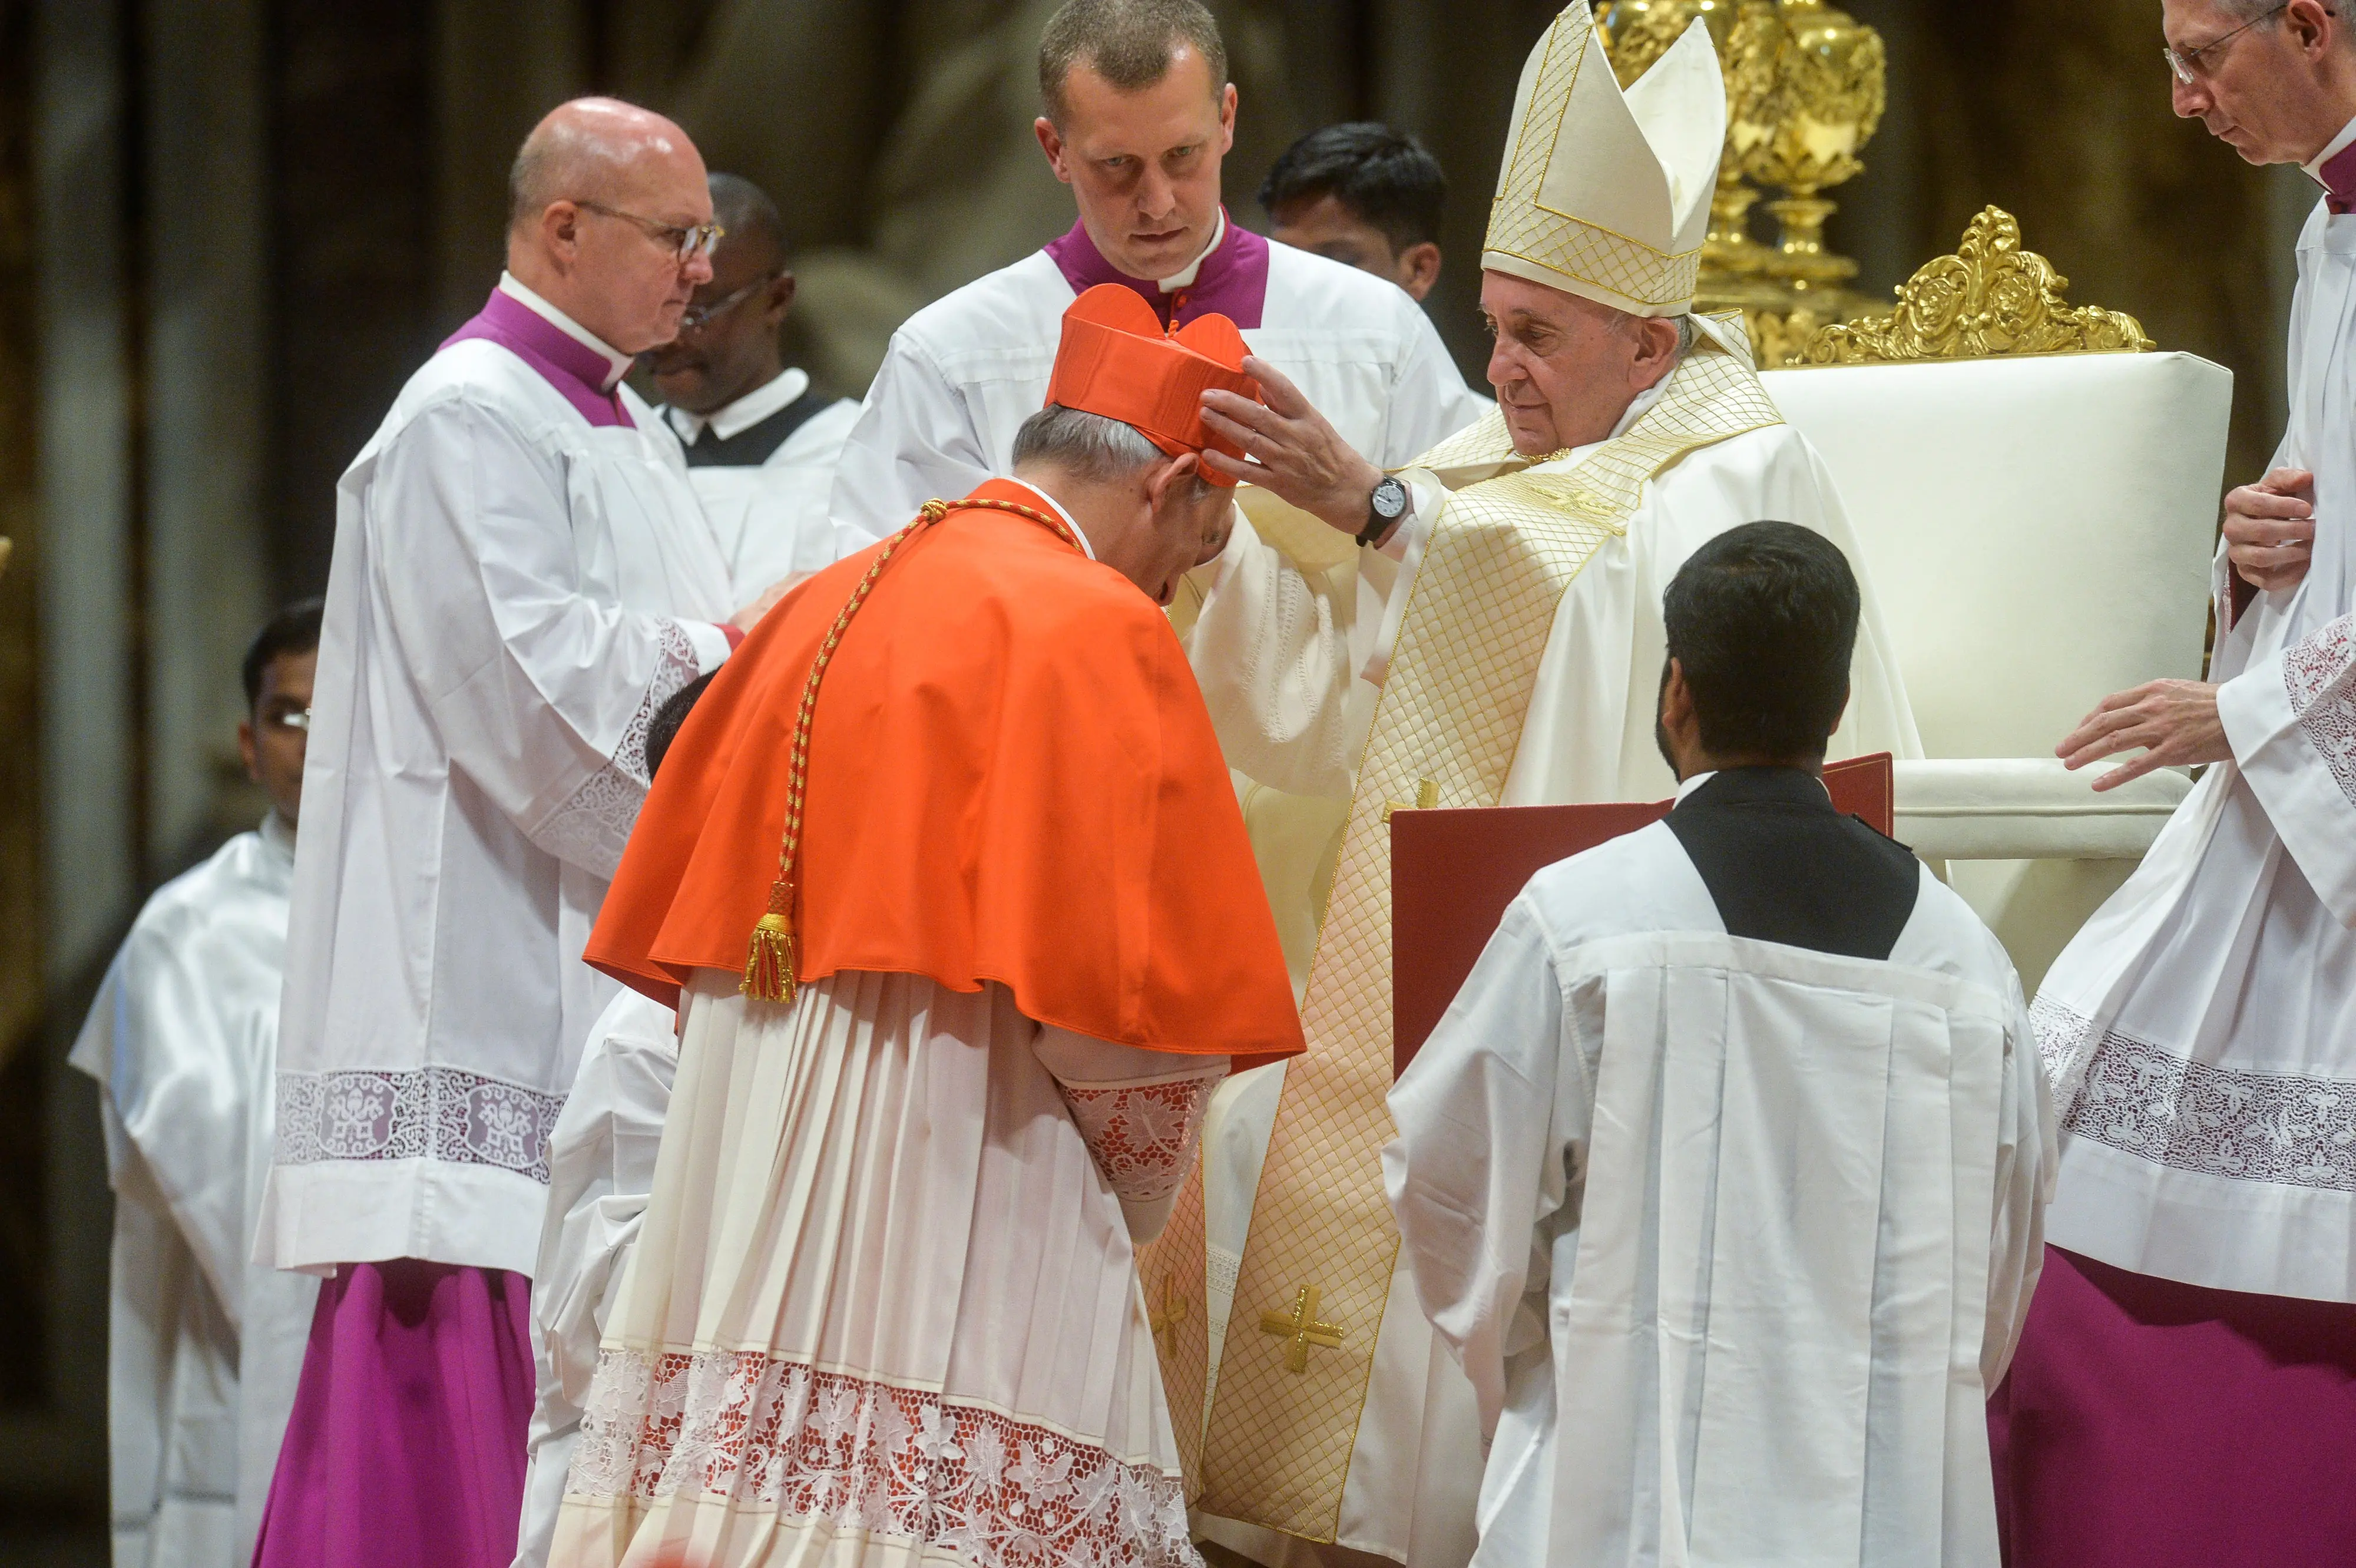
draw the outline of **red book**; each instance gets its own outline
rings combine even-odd
[[[1447,810],[1398,810],[1391,817],[1394,980],[1394,1073],[1401,1074],[1444,1014],[1513,900],[1537,870],[1665,818],[1674,801]],[[1824,779],[1836,808],[1888,834],[1894,829],[1894,778],[1891,754],[1879,753],[1826,766]]]

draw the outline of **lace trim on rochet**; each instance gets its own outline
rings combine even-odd
[[[2356,1194],[2356,1081],[2294,1074],[2229,1069],[2201,1064],[2113,1029],[2102,1029],[2082,1015],[2040,997],[2032,1013],[2064,1130],[2176,1170],[2327,1191]]]
[[[418,1158],[507,1169],[545,1185],[550,1179],[547,1146],[565,1098],[443,1065],[410,1070],[352,1069],[317,1073],[281,1072],[276,1077],[277,1164],[292,1165],[333,1161],[375,1162]]]
[[[1116,1196],[1128,1202],[1151,1202],[1174,1192],[1190,1170],[1204,1125],[1208,1098],[1221,1077],[1215,1071],[1206,1074],[1095,1083],[1058,1081],[1061,1093],[1090,1154]]]
[[[618,866],[622,852],[651,783],[644,748],[653,720],[668,699],[698,679],[701,672],[693,645],[680,624],[667,620],[659,624],[657,661],[653,676],[610,761],[593,775],[545,820],[532,838],[542,849],[562,860],[609,877]]]
[[[612,1349],[601,1352],[565,1490],[593,1498],[701,1497],[951,1550],[973,1568],[1200,1568],[1190,1541],[1181,1477],[1129,1462],[1047,1427],[929,1392],[828,1371],[754,1351],[659,1355]]]
[[[2284,650],[2284,667],[2286,693],[2299,726],[2319,753],[2345,798],[2356,804],[2356,617],[2342,617]]]

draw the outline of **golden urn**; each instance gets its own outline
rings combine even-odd
[[[1886,102],[1886,53],[1879,34],[1822,0],[1603,0],[1597,23],[1622,85],[1631,83],[1698,17],[1708,25],[1728,83],[1728,133],[1702,260],[1697,309],[1742,311],[1762,366],[1788,362],[1815,328],[1869,310],[1875,303],[1846,288],[1857,263],[1826,248],[1822,229],[1837,205],[1819,193],[1861,172],[1858,154],[1878,126]],[[1781,230],[1777,245],[1762,244],[1750,231],[1748,220],[1763,187],[1782,188],[1783,197],[1766,205]]]

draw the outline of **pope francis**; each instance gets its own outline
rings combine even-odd
[[[1482,262],[1497,409],[1388,478],[1333,443],[1269,367],[1248,360],[1266,402],[1206,393],[1206,421],[1248,456],[1205,462],[1262,487],[1256,528],[1238,528],[1217,561],[1195,574],[1189,652],[1233,768],[1295,797],[1333,802],[1327,871],[1269,875],[1280,918],[1316,933],[1302,1008],[1309,1055],[1230,1083],[1211,1115],[1201,1206],[1190,1192],[1144,1268],[1149,1292],[1190,1276],[1187,1247],[1208,1252],[1207,1332],[1180,1335],[1171,1387],[1205,1389],[1202,1508],[1212,1537],[1271,1563],[1294,1552],[1267,1530],[1419,1565],[1463,1563],[1471,1553],[1480,1454],[1471,1391],[1417,1310],[1382,1189],[1391,1011],[1387,816],[1391,809],[1662,799],[1676,787],[1653,744],[1655,682],[1664,662],[1662,590],[1689,553],[1727,529],[1765,518],[1798,522],[1838,544],[1865,586],[1848,713],[1828,753],[1920,755],[1919,742],[1864,564],[1825,464],[1764,393],[1740,331],[1690,313],[1724,125],[1724,85],[1706,31],[1697,24],[1631,89],[1619,88],[1584,3],[1571,5],[1537,44],[1522,74]],[[1372,508],[1398,518],[1380,543],[1413,581],[1370,627],[1353,618],[1355,586],[1314,568],[1319,529],[1356,532]]]

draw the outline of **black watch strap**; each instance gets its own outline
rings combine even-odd
[[[1404,483],[1394,477],[1387,476],[1378,483],[1369,502],[1367,523],[1355,538],[1355,542],[1362,546],[1374,546],[1406,513],[1408,498]],[[1387,489],[1398,496],[1398,510],[1386,517],[1376,501]]]

